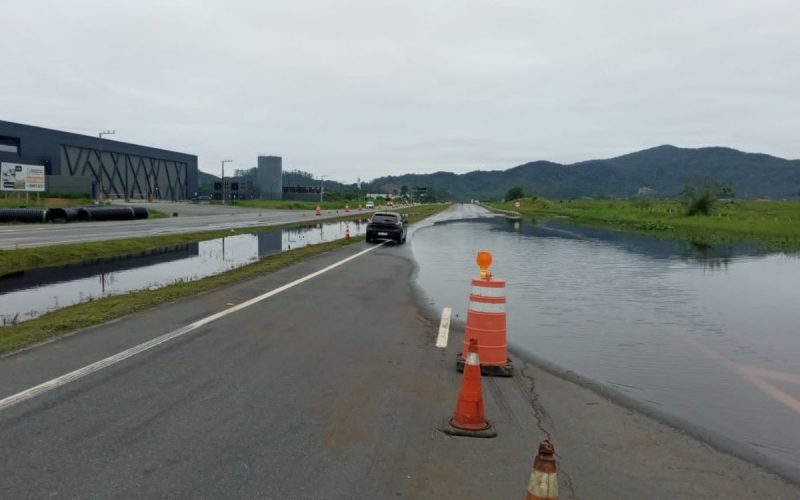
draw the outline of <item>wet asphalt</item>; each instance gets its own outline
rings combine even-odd
[[[438,326],[435,316],[418,307],[413,282],[414,262],[407,246],[383,245],[352,261],[236,313],[217,320],[187,335],[0,412],[0,498],[115,498],[140,497],[201,498],[523,498],[538,441],[550,436],[558,451],[561,498],[798,498],[800,489],[748,463],[723,454],[673,428],[626,409],[585,388],[558,378],[517,357],[515,378],[484,379],[485,412],[499,433],[496,439],[456,438],[437,431],[438,424],[453,413],[459,382],[454,360],[461,333],[456,325],[446,351],[434,347]],[[0,358],[0,399],[153,338],[285,284],[367,248],[361,242],[251,280],[167,304],[68,336],[38,347]]]

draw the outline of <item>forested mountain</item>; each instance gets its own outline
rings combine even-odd
[[[609,159],[587,161],[566,165],[544,161],[535,161],[501,171],[475,171],[463,174],[444,172],[381,177],[369,183],[369,190],[379,192],[390,192],[403,186],[432,188],[439,192],[447,191],[452,199],[501,199],[510,187],[521,186],[525,193],[551,198],[630,198],[644,191],[655,197],[676,197],[686,184],[698,186],[710,181],[731,183],[738,198],[800,198],[800,160],[788,160],[764,154],[747,153],[725,147],[709,147],[693,149],[665,145]]]

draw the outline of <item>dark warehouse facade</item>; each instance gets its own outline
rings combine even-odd
[[[0,162],[7,162],[45,166],[46,191],[53,193],[85,193],[92,197],[146,199],[150,198],[182,200],[192,198],[197,191],[198,177],[197,156],[100,138],[4,121],[0,121]]]

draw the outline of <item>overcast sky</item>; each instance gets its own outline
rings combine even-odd
[[[349,182],[393,173],[503,169],[537,159],[569,162],[617,155],[666,143],[689,147],[718,145],[800,159],[800,1],[559,0],[495,1],[341,1],[74,1],[0,0],[3,45],[0,84],[0,119],[94,135],[104,127],[117,130],[115,139],[197,154],[201,170],[218,174],[221,159],[232,159],[236,168],[255,166],[258,154],[282,155],[285,169],[297,168]]]

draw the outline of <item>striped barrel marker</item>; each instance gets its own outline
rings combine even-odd
[[[507,323],[505,307],[506,303],[505,290],[507,281],[489,276],[485,278],[473,278],[472,283],[463,348],[458,361],[459,369],[462,369],[462,360],[466,358],[469,346],[468,339],[474,338],[478,340],[478,344],[482,370],[485,375],[494,375],[511,376],[512,369],[507,350]]]

